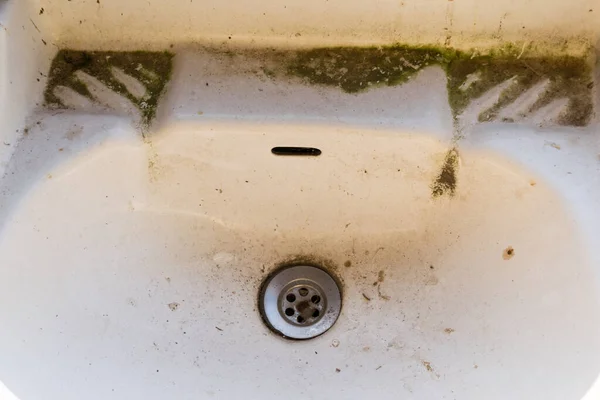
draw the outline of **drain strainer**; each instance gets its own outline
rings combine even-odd
[[[298,265],[284,268],[273,275],[264,283],[259,300],[261,312],[270,328],[286,337],[296,339],[307,339],[315,337],[325,332],[336,322],[341,310],[341,294],[337,283],[328,273],[317,267]]]

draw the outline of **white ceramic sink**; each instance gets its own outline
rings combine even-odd
[[[449,104],[444,71],[438,66],[423,68],[402,85],[376,88],[356,94],[290,77],[272,77],[259,60],[232,49],[234,55],[183,45],[174,47],[174,69],[151,125],[143,127],[142,118],[126,99],[99,83],[94,90],[95,101],[66,93],[69,109],[34,108],[16,134],[5,127],[5,160],[0,187],[0,369],[0,398],[15,400],[54,399],[460,399],[521,399],[592,400],[600,397],[600,251],[600,147],[595,116],[583,128],[553,124],[565,102],[514,123],[470,121],[479,106],[500,95],[496,87],[477,99],[455,120]],[[263,280],[280,265],[298,261],[323,267],[341,281],[343,308],[335,325],[323,335],[303,342],[285,339],[267,329],[258,310],[258,293]],[[320,156],[276,156],[270,151],[278,145],[321,149]],[[436,194],[436,181],[451,168],[452,188]],[[5,114],[6,125],[18,119]],[[41,94],[36,82],[30,92]],[[50,57],[39,65],[48,69]]]

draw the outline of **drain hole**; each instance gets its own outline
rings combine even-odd
[[[320,303],[321,299],[320,296],[316,295],[313,295],[311,298],[312,303],[316,304]]]
[[[299,290],[299,294],[304,297],[305,296],[307,296],[309,292],[308,289],[304,288],[300,288]]]
[[[285,314],[288,316],[293,316],[295,312],[294,309],[290,308],[288,308],[285,310]]]
[[[296,296],[293,294],[289,294],[286,296],[286,300],[291,303],[292,303],[296,300]]]
[[[291,156],[318,156],[321,154],[321,150],[317,148],[305,147],[274,147],[271,151],[274,155]]]
[[[302,316],[298,316],[297,318],[297,322],[299,323],[303,323],[305,320]]]
[[[319,310],[314,310],[313,314],[312,315],[313,318],[316,318],[320,315]]]

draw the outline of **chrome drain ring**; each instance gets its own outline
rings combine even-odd
[[[309,339],[320,335],[332,327],[339,316],[341,309],[341,292],[336,282],[331,275],[319,268],[311,266],[299,265],[284,268],[271,276],[264,284],[259,301],[261,312],[267,324],[271,329],[287,338],[300,339]]]

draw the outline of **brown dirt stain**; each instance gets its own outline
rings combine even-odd
[[[432,196],[436,198],[447,194],[452,197],[456,192],[457,180],[457,171],[459,163],[459,154],[456,148],[452,148],[447,152],[440,171],[431,187],[432,191]]]
[[[503,252],[503,256],[502,256],[504,260],[509,260],[513,257],[515,253],[514,249],[510,246],[508,246]]]

